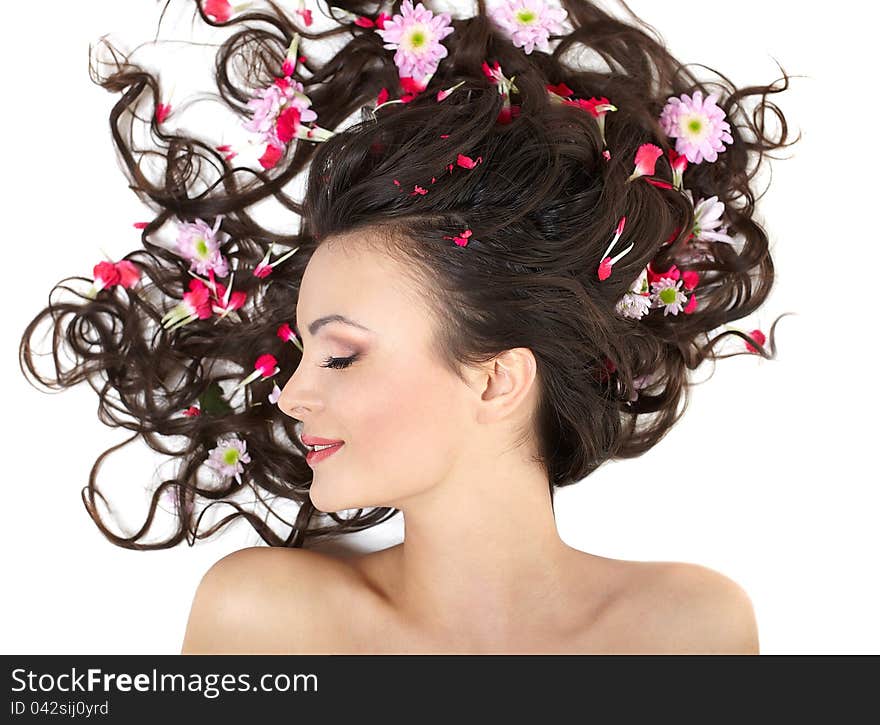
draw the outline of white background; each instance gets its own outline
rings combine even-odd
[[[560,535],[573,546],[604,556],[632,559],[692,561],[717,569],[742,584],[756,605],[762,653],[880,653],[876,471],[874,467],[877,410],[874,276],[878,265],[877,233],[871,216],[877,187],[873,66],[873,27],[838,3],[834,13],[807,10],[802,3],[745,0],[732,4],[631,0],[632,9],[660,32],[677,58],[719,69],[738,85],[770,83],[779,76],[773,57],[795,78],[789,91],[773,96],[802,140],[773,165],[771,186],[759,205],[779,275],[766,307],[737,326],[766,330],[777,314],[796,311],[778,326],[778,360],[746,356],[720,361],[711,380],[695,389],[687,414],[659,445],[640,459],[611,463],[585,481],[556,494]],[[140,244],[132,224],[150,215],[127,186],[113,153],[107,118],[115,97],[92,83],[87,74],[88,45],[107,33],[125,49],[154,38],[159,6],[151,0],[94,0],[78,3],[16,3],[6,9],[7,40],[1,45],[4,239],[7,270],[1,356],[5,385],[2,534],[4,596],[0,602],[0,640],[3,653],[179,653],[194,589],[212,563],[233,550],[262,543],[243,521],[211,541],[159,552],[137,552],[115,547],[100,534],[84,510],[80,495],[95,457],[128,434],[102,425],[95,416],[97,396],[86,384],[53,396],[31,388],[18,369],[17,348],[23,326],[44,306],[53,283],[72,275],[89,276],[103,249],[116,259]],[[124,522],[140,524],[157,458],[133,444],[106,463],[98,482],[119,503]],[[167,44],[163,80],[175,106],[193,89],[212,90],[209,65],[185,72],[183,58],[198,58],[178,44]],[[218,104],[205,103],[219,143],[247,138]],[[358,538],[362,548],[382,548],[401,540],[401,517]],[[188,9],[175,1],[159,38],[189,38]],[[149,63],[156,50],[147,46],[142,57]]]

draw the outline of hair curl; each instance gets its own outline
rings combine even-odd
[[[244,517],[270,546],[294,546],[375,526],[397,513],[395,508],[358,509],[353,516],[318,512],[309,500],[310,471],[292,419],[265,401],[273,381],[255,381],[245,391],[245,404],[234,409],[218,394],[220,382],[240,379],[254,364],[255,350],[275,354],[284,380],[297,368],[301,353],[275,336],[278,325],[292,320],[304,267],[321,240],[365,228],[380,232],[384,249],[414,272],[438,316],[437,352],[453,372],[515,346],[529,347],[537,358],[540,399],[532,432],[552,491],[587,477],[606,459],[637,457],[656,444],[685,411],[691,371],[707,358],[721,359],[715,348],[722,338],[739,335],[766,358],[775,358],[774,321],[768,349],[736,329],[708,333],[755,311],[769,294],[775,274],[764,229],[753,218],[756,199],[750,185],[766,153],[790,144],[784,114],[766,97],[789,88],[787,84],[738,88],[719,73],[720,83],[701,82],[643,28],[620,21],[587,1],[562,1],[574,29],[550,52],[525,53],[494,27],[481,0],[476,17],[453,20],[454,33],[442,41],[448,50],[426,91],[407,103],[388,104],[321,143],[295,141],[271,171],[234,165],[207,139],[157,123],[154,110],[161,98],[159,78],[110,46],[112,72],[101,75],[89,57],[92,80],[119,97],[110,114],[112,138],[132,188],[156,214],[142,233],[143,247],[125,256],[144,273],[140,288],[104,291],[92,299],[62,281],[53,289],[74,293],[75,301],[51,301],[25,329],[20,347],[21,369],[52,389],[88,381],[99,394],[101,422],[133,431],[133,436],[99,456],[81,493],[88,512],[107,539],[129,549],[157,549],[208,537],[234,519]],[[302,39],[294,78],[303,83],[322,128],[333,129],[374,101],[382,89],[398,89],[399,71],[378,33],[342,18],[332,30],[310,33],[270,1],[271,12],[252,10],[220,24],[194,4],[202,21],[232,30],[216,54],[215,75],[220,97],[242,118],[253,91],[273,82],[296,31]],[[697,90],[719,93],[734,140],[715,162],[688,166],[686,184],[696,197],[717,196],[744,245],[708,244],[695,255],[693,204],[678,190],[627,182],[637,147],[649,141],[667,150],[670,144],[657,119],[667,97]],[[186,292],[189,262],[152,239],[168,221],[214,218],[222,214],[223,253],[238,270],[254,269],[273,242],[299,249],[266,279],[240,272],[235,286],[249,295],[238,320],[199,320],[169,333],[159,324],[164,312]],[[106,455],[137,438],[181,463],[175,476],[157,485],[145,523],[129,537],[112,532],[98,514],[96,474]],[[693,314],[628,319],[614,313],[614,305],[647,263],[662,271],[675,262],[700,273],[699,304]],[[252,457],[242,481],[205,484],[196,475],[219,438],[233,432],[243,438]],[[566,83],[578,98],[608,97],[619,109],[606,117],[607,162],[596,118],[576,107],[549,102],[546,85]],[[507,124],[496,123],[503,99],[481,70],[482,61],[498,61],[508,78],[515,75],[520,113]],[[635,247],[600,284],[595,266],[622,214]],[[248,210],[270,197],[300,217],[299,233],[278,233],[259,224]],[[174,534],[157,542],[141,541],[150,530],[162,492],[176,489]],[[30,339],[44,320],[52,325],[53,377],[37,373]],[[282,538],[256,513],[230,498],[249,487],[269,512],[292,529]],[[319,65],[309,53],[310,44],[337,35],[352,36],[329,60]],[[236,510],[200,535],[199,519],[214,502],[225,502]],[[599,55],[608,68],[572,67],[565,56],[585,49]],[[274,512],[268,498],[300,504],[292,525]],[[300,203],[284,190],[309,163],[305,195]],[[469,171],[446,171],[459,152],[486,160]],[[340,0],[333,5],[358,15],[376,15],[372,3]],[[133,139],[135,124],[148,124],[154,148],[138,148]],[[163,162],[161,178],[152,181],[143,162],[155,156]],[[778,140],[764,135],[768,111],[781,122]],[[466,248],[448,241],[467,227],[474,233]],[[58,354],[66,345],[76,362],[66,369]],[[203,414],[187,418],[180,411],[199,401]],[[440,104],[435,91],[463,84]],[[146,100],[152,103],[148,123],[136,110]],[[761,98],[750,115],[743,102],[753,95]],[[635,394],[639,376],[649,376],[652,383]],[[669,174],[668,160],[660,158],[657,175]],[[417,184],[430,187],[428,194],[407,194]],[[198,497],[213,501],[197,513]]]

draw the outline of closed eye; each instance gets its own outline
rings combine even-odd
[[[344,369],[351,365],[358,356],[357,354],[348,357],[342,358],[328,357],[321,366],[324,367],[336,369]]]

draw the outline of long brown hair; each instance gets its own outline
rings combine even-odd
[[[406,103],[390,104],[342,129],[337,127],[364,107],[373,108],[381,90],[400,95],[399,71],[378,33],[342,15],[331,31],[311,32],[273,2],[219,24],[194,3],[201,22],[230,28],[216,55],[215,75],[220,97],[244,120],[253,92],[274,82],[295,32],[300,33],[302,57],[292,77],[303,84],[321,127],[337,131],[326,142],[295,141],[270,170],[238,165],[195,131],[183,133],[149,115],[150,153],[134,147],[134,127],[146,122],[137,107],[162,101],[158,77],[106,43],[110,58],[89,65],[93,80],[119,97],[110,114],[112,138],[131,187],[156,214],[142,233],[143,247],[125,255],[144,275],[139,288],[101,291],[93,300],[65,279],[55,287],[75,296],[42,309],[24,331],[20,349],[22,371],[52,389],[89,381],[99,394],[101,421],[133,431],[132,437],[98,457],[82,494],[88,513],[110,542],[128,548],[153,550],[208,537],[234,519],[244,517],[270,546],[304,547],[310,541],[369,528],[398,513],[394,508],[358,509],[352,516],[318,512],[308,498],[311,474],[292,419],[265,401],[275,380],[254,381],[245,391],[246,404],[232,408],[218,384],[240,379],[253,369],[256,350],[278,358],[280,384],[298,367],[300,352],[275,334],[281,324],[294,321],[299,283],[312,251],[325,239],[360,229],[382,231],[383,249],[413,269],[438,315],[437,352],[454,371],[515,346],[529,347],[537,358],[540,396],[532,430],[551,491],[578,482],[608,459],[637,457],[656,444],[685,411],[690,370],[722,355],[715,349],[724,337],[739,336],[765,358],[775,358],[774,321],[766,347],[737,329],[718,329],[759,309],[775,279],[766,232],[753,218],[756,200],[751,183],[767,152],[789,145],[785,116],[767,97],[788,89],[789,76],[782,70],[782,83],[738,88],[722,75],[712,83],[699,80],[636,22],[618,20],[586,0],[562,0],[573,28],[551,52],[524,52],[494,26],[480,0],[475,17],[451,21],[455,31],[442,42],[448,51],[425,91]],[[671,148],[657,118],[668,97],[696,91],[718,94],[734,139],[715,162],[689,165],[684,182],[695,198],[717,196],[743,245],[709,244],[694,258],[694,204],[680,190],[627,182],[637,148],[647,142]],[[272,243],[298,251],[268,277],[239,273],[235,285],[249,297],[238,318],[198,320],[169,333],[159,322],[189,287],[188,261],[152,239],[165,223],[222,217],[223,253],[241,271],[255,268]],[[129,537],[112,532],[98,514],[96,476],[104,456],[138,438],[179,462],[176,474],[156,487],[144,525]],[[698,307],[689,314],[651,314],[638,321],[615,314],[614,305],[649,261],[659,271],[676,264],[699,272]],[[251,458],[241,479],[206,483],[199,475],[210,449],[231,432],[245,440]],[[546,86],[565,83],[577,98],[606,97],[619,109],[607,116],[603,140],[595,118],[576,107],[550,102]],[[612,277],[599,283],[595,268],[619,217],[625,213],[633,250],[615,265]],[[502,97],[480,68],[497,61],[517,85],[519,114],[499,124]],[[256,222],[252,207],[270,198],[301,217],[300,229],[279,233]],[[176,530],[163,540],[146,541],[161,497],[175,490]],[[41,374],[35,367],[30,339],[44,321],[52,325],[53,374]],[[342,34],[349,42],[320,65],[309,52],[310,45]],[[222,501],[235,510],[201,534],[198,522],[209,506]],[[603,58],[607,68],[572,67],[565,57],[586,48]],[[380,8],[369,2],[339,1],[333,7],[374,18]],[[447,172],[458,153],[486,160],[466,173]],[[243,489],[252,489],[268,516],[231,499]],[[295,521],[288,522],[271,507],[278,498],[299,504]],[[307,168],[307,186],[301,202],[291,196],[288,185]],[[144,158],[163,160],[163,174],[154,180],[143,166]],[[779,121],[778,139],[765,135],[768,113]],[[473,230],[467,247],[448,241],[464,229]],[[669,162],[661,156],[656,176],[670,179]],[[270,514],[290,529],[280,534],[267,522]],[[441,104],[435,93],[463,81]],[[198,417],[180,414],[194,403],[202,407]],[[66,346],[75,362],[65,367],[60,354]],[[417,185],[428,186],[428,193],[405,193]],[[652,381],[637,391],[636,379]]]

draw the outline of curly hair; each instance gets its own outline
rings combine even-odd
[[[108,540],[127,549],[157,549],[205,538],[242,516],[270,546],[295,547],[375,526],[399,512],[393,508],[357,509],[352,516],[317,511],[309,499],[311,472],[293,419],[265,401],[274,381],[262,379],[245,388],[243,404],[232,405],[220,383],[239,380],[253,369],[256,350],[276,356],[281,381],[295,371],[302,353],[275,333],[294,318],[300,281],[313,251],[325,240],[366,228],[379,232],[382,249],[413,271],[437,315],[436,353],[453,372],[518,345],[531,349],[538,365],[539,401],[531,428],[551,492],[586,478],[607,459],[637,457],[658,443],[685,411],[691,371],[708,359],[719,359],[718,342],[736,335],[761,357],[775,358],[774,321],[767,344],[727,325],[756,311],[768,296],[775,276],[766,232],[755,220],[753,179],[767,152],[789,145],[785,116],[767,97],[789,88],[785,71],[780,85],[737,87],[715,70],[719,82],[700,81],[636,20],[630,25],[584,0],[563,0],[571,26],[551,52],[525,52],[494,24],[481,0],[474,17],[451,20],[455,31],[442,41],[448,51],[424,91],[403,102],[374,107],[380,92],[400,89],[400,72],[376,30],[354,21],[354,16],[375,17],[374,3],[341,0],[331,5],[334,27],[312,33],[274,3],[223,20],[194,3],[200,21],[231,30],[217,52],[214,75],[222,102],[244,119],[252,94],[276,80],[296,33],[302,54],[291,77],[303,85],[321,126],[336,133],[320,143],[305,138],[285,147],[277,164],[260,170],[236,164],[207,138],[160,122],[160,78],[105,42],[111,57],[89,67],[93,81],[119,97],[110,114],[112,138],[131,188],[156,213],[142,231],[142,246],[125,256],[143,275],[139,288],[119,286],[90,295],[63,280],[52,289],[74,295],[65,301],[54,299],[27,325],[20,346],[21,370],[49,388],[65,388],[87,380],[100,396],[100,421],[134,434],[98,457],[81,494],[88,513]],[[742,244],[702,243],[693,238],[694,204],[680,189],[627,181],[636,152],[644,142],[671,149],[658,117],[668,97],[696,91],[717,94],[734,140],[714,162],[689,165],[686,184],[695,198],[717,197]],[[234,283],[248,301],[233,316],[195,321],[170,331],[160,321],[189,288],[189,261],[157,241],[165,224],[222,217],[222,252],[238,272]],[[145,523],[129,536],[113,532],[98,513],[96,475],[104,457],[137,438],[178,462],[175,474],[155,487]],[[617,314],[614,306],[649,262],[656,271],[674,264],[699,272],[698,305],[686,315],[650,314],[638,320]],[[219,438],[235,433],[252,456],[241,478],[203,481],[204,462]],[[634,247],[600,283],[595,270],[610,233],[623,213]],[[550,98],[547,87],[565,84],[577,98],[606,98],[617,107],[602,130],[593,114]],[[300,229],[277,233],[254,220],[252,208],[270,197],[300,217]],[[496,61],[516,83],[516,113],[501,123],[503,97],[481,68]],[[53,375],[38,373],[30,340],[44,321],[51,325]],[[173,491],[175,531],[159,541],[147,541],[162,494]],[[297,250],[266,277],[250,273],[274,244]],[[226,503],[234,511],[200,534],[200,518],[213,503]],[[321,64],[309,48],[340,34],[349,40]],[[586,48],[608,67],[585,68],[566,60]],[[279,499],[299,505],[294,522],[288,522],[271,507]],[[308,166],[304,196],[297,201],[285,189]],[[251,488],[266,516],[232,498]],[[152,147],[140,149],[133,139],[136,125],[146,126]],[[484,161],[465,171],[451,166],[459,154]],[[768,112],[780,121],[778,139],[765,134]],[[665,155],[658,160],[657,178],[669,178],[671,164]],[[448,241],[465,228],[473,235],[466,247]],[[291,529],[280,535],[267,522],[269,513]],[[161,160],[161,174],[152,179],[144,160]],[[60,354],[66,345],[75,362],[65,367]],[[436,92],[458,85],[455,91],[439,103]],[[151,103],[148,121],[137,109]],[[180,415],[195,404],[200,415]],[[760,97],[751,112],[745,101]],[[340,125],[363,112],[347,129]]]

